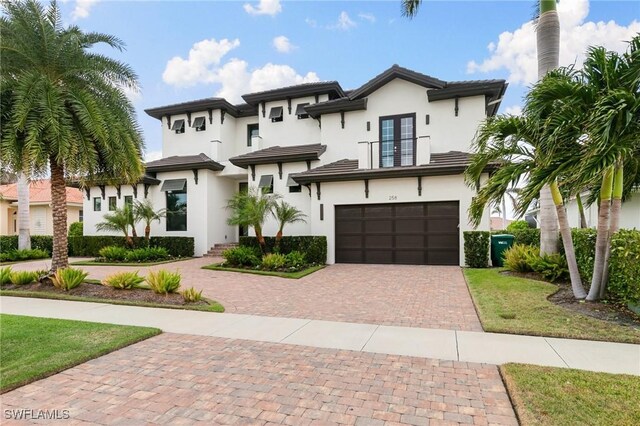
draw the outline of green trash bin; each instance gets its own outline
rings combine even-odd
[[[492,265],[495,267],[502,267],[504,264],[504,252],[510,248],[513,245],[515,237],[513,235],[505,234],[501,234],[497,235],[491,235],[491,255]]]

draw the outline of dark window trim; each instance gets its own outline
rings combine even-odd
[[[394,120],[394,158],[393,167],[402,167],[415,166],[417,153],[416,129],[417,125],[416,120],[416,113],[397,114],[395,115],[381,116],[379,118],[379,144],[379,167],[383,169],[382,162],[382,121],[392,119]],[[400,126],[395,125],[396,120],[400,121],[401,118],[413,117],[413,161],[411,165],[401,166],[401,151]],[[399,154],[396,156],[396,151]],[[388,166],[383,168],[389,168]]]
[[[273,193],[274,189],[274,179],[273,175],[261,175],[260,180],[258,186],[258,188],[266,193],[270,194]],[[269,179],[270,177],[269,186],[267,186],[263,184],[263,180],[265,180]],[[263,179],[266,178],[268,179]]]
[[[183,119],[177,119],[179,120],[175,120],[171,128],[172,131],[175,131],[176,134],[181,134],[185,133],[185,120]]]
[[[269,117],[271,120],[271,122],[281,122],[283,121],[284,113],[284,107],[280,106],[274,106],[276,107],[271,107],[269,115]]]
[[[93,210],[96,211],[101,211],[101,198],[99,197],[94,197],[93,200]]]
[[[253,123],[247,125],[247,146],[250,147],[252,146],[252,130],[255,129],[259,131],[259,123]]]
[[[165,228],[166,232],[184,232],[188,231],[188,194],[186,186],[183,190],[165,191],[165,201],[166,213],[167,217],[165,219]],[[185,230],[177,229],[169,229],[169,225],[170,221],[168,216],[174,213],[168,210],[167,199],[170,194],[186,194],[187,206],[185,213]]]
[[[206,117],[204,116],[195,117],[192,127],[195,128],[196,132],[205,131],[206,129]],[[198,122],[200,122],[199,126]]]
[[[109,196],[107,202],[108,200],[108,211],[113,211],[117,210],[117,197],[115,196]],[[112,200],[113,202],[113,210],[112,207]]]
[[[311,104],[308,102],[303,102],[305,103],[301,103],[297,104],[296,109],[296,114],[298,119],[305,119],[309,118],[309,114],[305,111],[305,107]]]

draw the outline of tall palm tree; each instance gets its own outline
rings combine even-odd
[[[18,250],[24,250],[31,249],[30,226],[30,206],[29,202],[30,194],[29,181],[24,172],[19,172],[17,180],[18,204],[17,218],[18,226]]]
[[[556,7],[556,0],[538,0],[538,11],[536,33],[538,68],[538,78],[541,79],[550,70],[559,67],[560,29],[559,20]],[[539,208],[540,244],[541,253],[555,253],[558,249],[558,221],[549,186],[545,185],[541,190],[539,197]],[[401,0],[403,15],[412,18],[416,16],[423,0]]]
[[[114,36],[92,32],[85,33],[76,26],[64,27],[59,9],[55,1],[46,6],[35,0],[2,1],[0,56],[2,60],[0,91],[10,97],[11,110],[2,125],[2,139],[0,143],[0,159],[14,170],[32,176],[50,173],[53,220],[53,247],[51,271],[68,266],[67,243],[66,176],[80,176],[83,182],[89,182],[98,175],[109,177],[122,183],[135,182],[143,172],[141,157],[143,145],[133,106],[124,93],[124,89],[138,90],[137,76],[129,66],[97,52],[95,48],[103,44],[121,51],[125,45]]]
[[[274,205],[274,208],[272,213],[274,218],[278,221],[279,226],[275,241],[275,250],[279,251],[281,241],[283,234],[283,229],[286,224],[301,222],[305,222],[306,215],[295,207],[283,201]]]
[[[133,206],[134,222],[134,229],[136,222],[143,221],[145,225],[145,240],[149,246],[151,225],[154,220],[160,222],[161,218],[166,217],[166,209],[154,210],[153,203],[148,198],[143,201],[136,201]]]
[[[121,208],[109,213],[105,214],[102,222],[96,224],[96,230],[101,231],[116,232],[120,232],[124,234],[126,244],[130,247],[134,246],[133,238],[128,234],[131,226],[130,212],[125,208]]]
[[[227,221],[229,225],[253,227],[257,239],[263,253],[267,252],[266,242],[263,233],[263,226],[268,216],[272,214],[277,202],[280,197],[278,194],[268,194],[258,188],[246,191],[241,191],[235,194],[227,203],[227,207],[231,212],[230,216]]]

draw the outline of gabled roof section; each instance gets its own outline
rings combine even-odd
[[[209,110],[214,110],[218,109],[223,110],[235,117],[242,116],[251,110],[243,105],[234,106],[223,98],[215,97],[212,97],[158,107],[146,109],[145,112],[152,117],[160,120],[163,116],[188,113],[203,112]],[[257,114],[257,111],[250,111],[254,113],[249,115],[253,115]]]
[[[48,180],[33,180],[29,182],[29,203],[34,204],[51,203],[51,181],[47,179]],[[4,200],[13,202],[18,200],[18,183],[9,183],[11,184],[0,185],[0,195]],[[80,190],[71,186],[66,186],[66,199],[67,203],[83,204],[83,196]]]
[[[363,85],[361,87],[350,92],[349,98],[353,100],[368,96],[369,95],[396,78],[399,78],[427,88],[445,88],[446,82],[427,75],[416,72],[395,64],[393,66],[375,77]]]
[[[211,159],[203,153],[197,155],[183,156],[176,156],[168,157],[146,163],[146,172],[152,172],[177,171],[199,169],[206,169],[214,171],[220,171],[224,169],[223,165]]]
[[[316,144],[311,144],[307,145],[298,145],[281,147],[276,146],[260,150],[230,158],[231,163],[239,167],[246,168],[251,165],[264,164],[270,164],[314,160],[318,160],[321,155],[326,151],[326,145]]]
[[[452,151],[445,153],[432,153],[429,165],[396,167],[369,169],[358,169],[358,160],[345,159],[290,176],[299,184],[308,184],[314,182],[337,181],[347,181],[365,179],[382,179],[408,177],[452,175],[463,173],[470,163],[472,154],[456,151]],[[496,168],[496,164],[491,164],[486,167],[488,172]]]
[[[288,99],[289,98],[297,98],[324,94],[328,94],[330,99],[340,98],[345,96],[344,92],[337,81],[326,81],[324,82],[315,82],[296,85],[248,94],[242,96],[246,103],[255,107],[261,102],[265,102]]]
[[[429,102],[448,99],[453,99],[457,97],[465,97],[483,95],[487,98],[487,115],[493,116],[497,111],[508,85],[505,80],[497,80],[459,81],[447,82],[444,88],[426,91]]]
[[[338,99],[312,104],[305,107],[306,112],[313,118],[316,118],[326,113],[341,112],[361,110],[366,110],[367,106],[367,98],[364,98],[356,100],[352,100],[347,97],[343,97]]]

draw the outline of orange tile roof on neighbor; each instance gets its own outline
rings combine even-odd
[[[41,203],[51,203],[51,184],[50,180],[35,180],[30,182],[29,194],[30,204]],[[13,184],[0,185],[0,194],[4,200],[17,201],[18,197],[17,183],[11,183]],[[66,195],[67,203],[82,204],[83,202],[83,194],[79,189],[71,187],[66,187]]]
[[[493,230],[501,230],[506,229],[506,227],[513,221],[508,219],[507,220],[505,224],[502,217],[495,217],[495,216],[490,218],[490,229]]]

